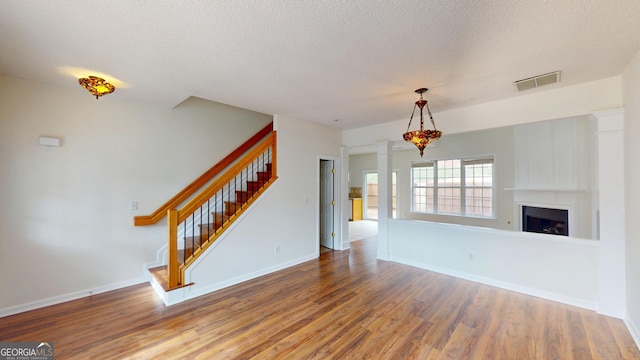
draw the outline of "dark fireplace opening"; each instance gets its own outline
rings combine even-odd
[[[568,215],[568,210],[546,208],[527,206],[522,206],[522,230],[526,232],[531,232],[558,235],[568,236],[569,232]]]

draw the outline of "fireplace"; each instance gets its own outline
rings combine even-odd
[[[569,235],[568,210],[547,208],[528,206],[522,206],[522,231],[567,236]]]

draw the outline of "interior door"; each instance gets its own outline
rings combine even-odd
[[[320,165],[320,243],[322,246],[333,249],[334,227],[334,209],[335,205],[334,192],[334,161],[330,160],[321,160]]]

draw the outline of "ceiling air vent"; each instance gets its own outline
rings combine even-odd
[[[518,91],[521,91],[530,89],[545,85],[556,83],[560,80],[560,71],[553,72],[529,78],[516,81],[514,83]]]

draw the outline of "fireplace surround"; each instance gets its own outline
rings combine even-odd
[[[522,205],[522,231],[565,236],[569,236],[569,221],[568,210],[564,209],[547,208],[543,207],[526,206]]]

